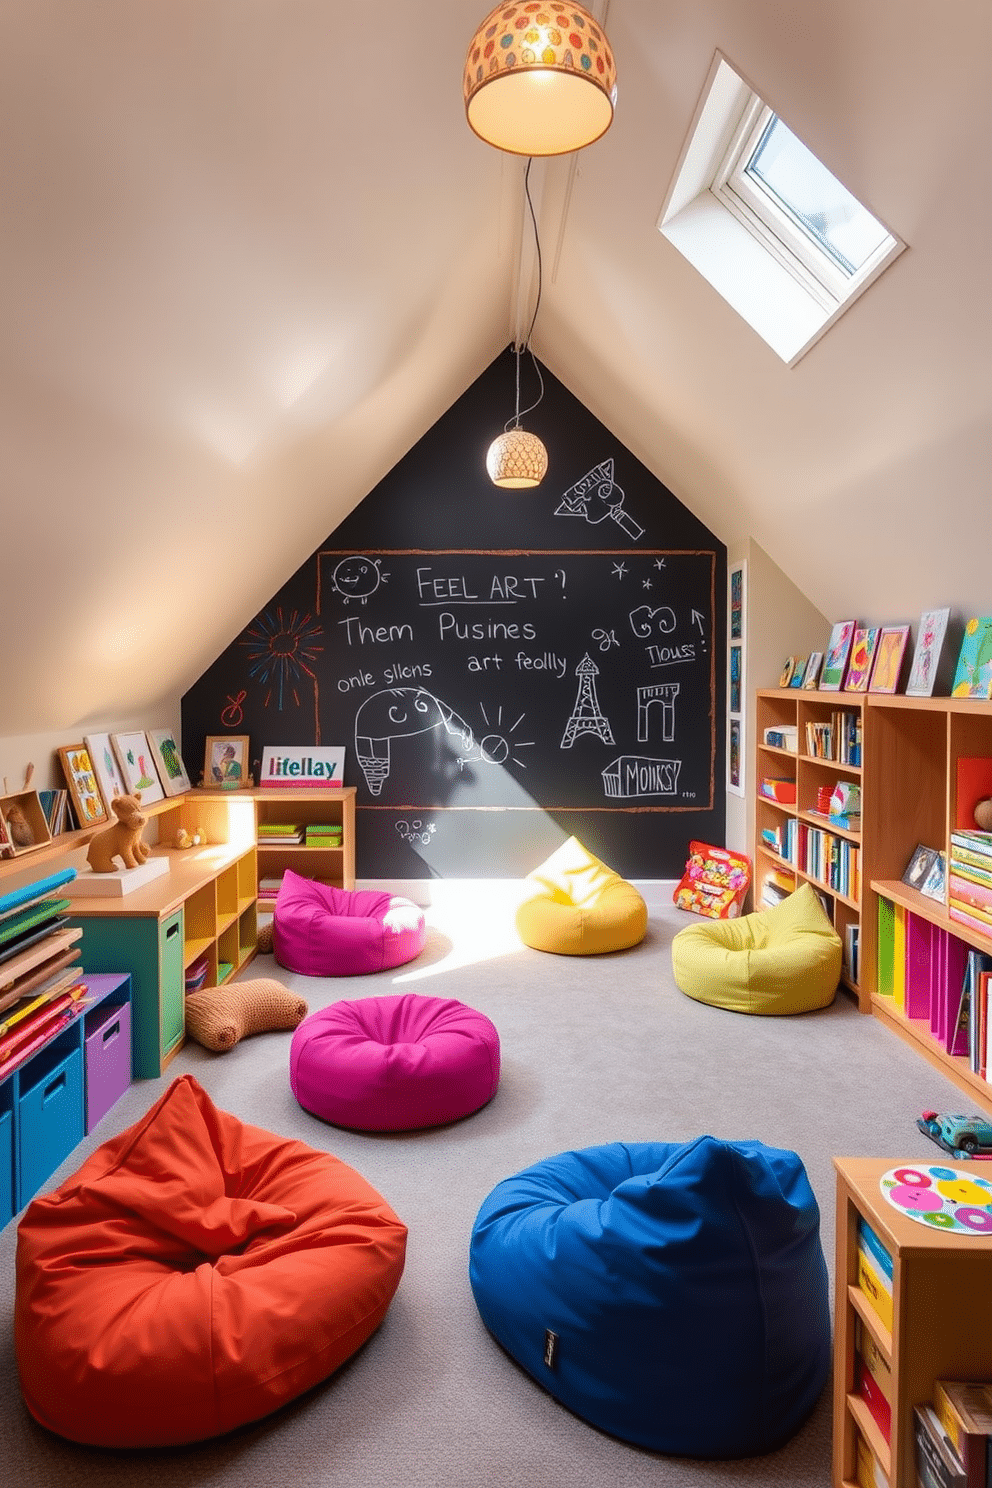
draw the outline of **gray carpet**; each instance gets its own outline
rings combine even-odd
[[[197,1447],[155,1453],[120,1453],[76,1447],[46,1433],[29,1418],[19,1395],[12,1345],[13,1267],[17,1221],[0,1233],[0,1272],[5,1278],[0,1329],[0,1456],[20,1488],[175,1487],[177,1481],[213,1488],[463,1488],[492,1484],[528,1488],[566,1482],[572,1488],[700,1488],[707,1484],[829,1485],[831,1405],[829,1386],[808,1422],[784,1449],[765,1457],[727,1463],[668,1458],[610,1439],[562,1409],[505,1356],[478,1320],[467,1278],[467,1244],[478,1205],[499,1179],[553,1152],[613,1141],[681,1141],[704,1133],[792,1148],[802,1157],[821,1207],[823,1245],[832,1277],[834,1265],[834,1154],[932,1158],[936,1150],[914,1127],[922,1108],[967,1109],[966,1096],[842,994],[829,1010],[787,1019],[747,1018],[698,1005],[675,990],[670,969],[670,938],[693,918],[675,910],[659,885],[645,943],[629,952],[598,958],[554,957],[521,947],[512,930],[513,886],[434,885],[427,947],[418,962],[382,976],[332,980],[297,978],[260,956],[246,975],[275,975],[307,997],[311,1011],[336,1000],[405,991],[458,998],[486,1012],[500,1031],[504,1067],[499,1092],[486,1109],[448,1128],[406,1135],[368,1136],[331,1128],[299,1108],[288,1086],[289,1033],[260,1034],[220,1056],[188,1043],[162,1079],[135,1084],[50,1182],[72,1173],[93,1148],[137,1119],[179,1073],[192,1072],[219,1105],[245,1120],[334,1153],[364,1174],[409,1226],[407,1268],[386,1320],[364,1349],[328,1382],[258,1425]]]

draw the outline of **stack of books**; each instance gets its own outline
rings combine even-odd
[[[306,825],[304,842],[308,848],[339,848],[342,844],[342,826],[333,824],[310,823]]]
[[[785,804],[796,804],[796,779],[765,777],[761,782],[760,790],[762,795]]]
[[[855,1321],[855,1391],[866,1404],[870,1413],[886,1442],[891,1443],[892,1387],[891,1368],[885,1355],[866,1326],[856,1316]]]
[[[933,1402],[914,1406],[914,1446],[918,1481],[922,1488],[986,1488],[992,1469],[990,1438],[992,1434],[992,1384],[939,1379],[934,1383]]]
[[[832,760],[852,766],[861,766],[862,725],[860,712],[848,710],[838,710],[833,713],[829,722],[806,722],[806,750],[808,755],[814,758]]]
[[[270,910],[274,907],[282,880],[281,875],[268,875],[260,877],[258,887],[257,901],[258,909],[263,911]]]
[[[798,753],[798,726],[784,724],[764,729],[763,741],[765,745],[784,749],[794,753]]]
[[[258,845],[297,845],[302,843],[304,838],[304,827],[300,824],[281,824],[262,822],[258,824],[257,835]]]
[[[992,833],[966,829],[956,829],[951,832],[950,855],[948,870],[948,912],[951,917],[992,938]]]
[[[893,1265],[891,1257],[874,1231],[862,1215],[858,1218],[858,1285],[887,1330],[891,1332],[893,1321]]]

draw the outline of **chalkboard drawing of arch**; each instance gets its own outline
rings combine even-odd
[[[420,735],[431,730],[444,730],[447,737],[458,739],[459,764],[471,757],[475,742],[472,730],[456,713],[423,688],[391,688],[371,695],[359,708],[355,718],[355,751],[370,793],[378,797],[390,773],[392,740]]]
[[[605,795],[612,798],[628,798],[652,795],[673,796],[677,794],[678,780],[682,762],[678,760],[625,755],[621,755],[602,771]]]
[[[580,516],[594,526],[609,517],[634,542],[644,536],[644,530],[623,508],[625,492],[614,480],[614,460],[610,457],[597,465],[565,492],[555,512],[556,516]]]
[[[579,734],[594,733],[606,744],[611,745],[615,743],[609,722],[600,710],[595,683],[599,670],[587,652],[575,670],[580,680],[576,700],[560,745],[561,749],[570,748]]]
[[[675,736],[675,700],[680,690],[680,684],[676,682],[643,685],[637,689],[637,739],[639,743],[647,742],[649,735],[650,714],[655,705],[660,709],[662,720],[662,738],[664,742],[671,742]]]

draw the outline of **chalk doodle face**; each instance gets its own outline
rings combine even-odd
[[[378,562],[359,555],[353,555],[343,559],[336,565],[332,577],[333,586],[346,602],[353,599],[365,604],[370,597],[387,578],[381,574]]]

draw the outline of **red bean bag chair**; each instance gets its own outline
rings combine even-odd
[[[291,971],[310,976],[355,976],[387,970],[413,960],[425,946],[426,923],[423,911],[409,899],[376,890],[347,890],[312,880],[288,870],[283,875],[273,913],[273,952],[278,963]]]
[[[476,1111],[495,1095],[500,1077],[500,1044],[497,1029],[486,1015],[456,1000],[406,994],[341,1001],[310,1015],[294,1032],[290,1055],[290,1082],[294,1094],[302,1107],[336,1125],[364,1131],[410,1130],[448,1123]]]
[[[15,1347],[22,1391],[30,1412],[43,1426],[78,1443],[117,1448],[158,1447],[204,1440],[260,1418],[326,1378],[364,1342],[382,1321],[403,1271],[407,1227],[359,1174],[331,1155],[244,1123],[216,1108],[194,1079],[177,1079],[141,1121],[99,1148],[61,1188],[30,1203],[19,1225],[16,1262]]]

